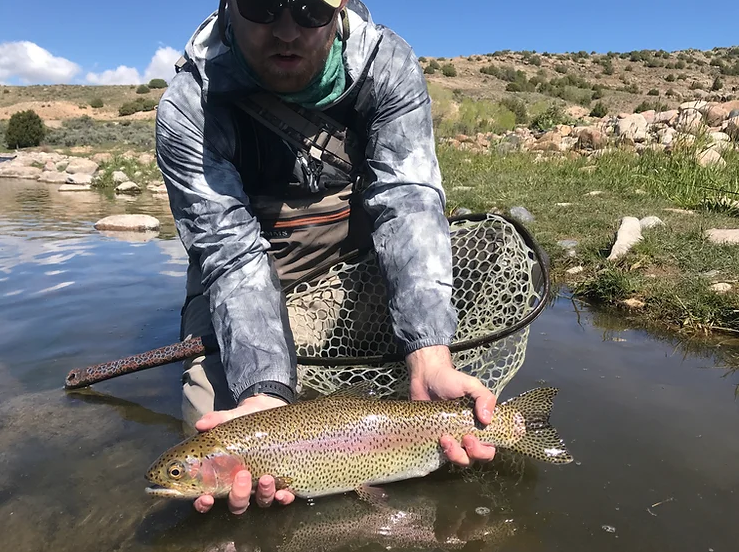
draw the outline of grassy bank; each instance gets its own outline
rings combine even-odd
[[[467,207],[476,212],[497,209],[504,212],[517,205],[525,206],[537,219],[527,226],[552,258],[554,282],[572,285],[576,295],[623,309],[623,300],[633,298],[645,303],[642,308],[629,308],[628,313],[650,323],[690,332],[708,332],[722,328],[739,333],[739,296],[734,290],[723,294],[712,291],[710,285],[716,282],[736,284],[739,279],[739,246],[714,245],[705,238],[705,229],[739,227],[734,211],[721,198],[739,198],[728,192],[739,192],[739,159],[736,153],[726,153],[727,166],[721,169],[703,168],[697,165],[693,148],[678,150],[671,155],[647,152],[640,156],[625,152],[612,153],[595,160],[584,158],[535,162],[535,154],[475,154],[440,145],[439,156],[450,208]],[[644,239],[625,256],[614,262],[606,260],[623,216],[643,217],[657,215],[666,226],[644,231]],[[562,240],[577,240],[574,256],[557,243]],[[580,266],[584,269],[579,274],[569,275],[567,269]],[[692,214],[664,210],[673,208],[692,210]]]

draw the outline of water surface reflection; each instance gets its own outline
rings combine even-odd
[[[144,470],[163,449],[181,439],[179,365],[165,366],[96,385],[93,390],[63,392],[63,380],[69,369],[110,360],[176,341],[187,265],[164,200],[147,194],[126,201],[100,192],[59,193],[57,185],[1,180],[0,185],[0,403],[0,528],[4,549],[22,551],[149,550],[153,551],[258,550],[481,550],[570,551],[736,550],[739,532],[731,514],[739,510],[739,438],[736,431],[739,407],[733,392],[739,376],[728,371],[738,348],[728,340],[719,347],[680,343],[645,332],[561,296],[532,326],[525,364],[505,391],[505,398],[543,383],[560,387],[552,420],[568,443],[578,463],[562,467],[536,464],[502,452],[486,470],[446,473],[387,486],[391,499],[386,509],[373,510],[350,494],[263,511],[255,508],[236,519],[221,505],[208,515],[196,514],[189,503],[154,500],[144,494]],[[91,226],[105,215],[124,212],[150,214],[162,220],[162,232],[142,240],[103,235]]]

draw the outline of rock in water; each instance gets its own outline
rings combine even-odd
[[[149,215],[126,215],[112,215],[104,218],[96,222],[94,226],[96,230],[125,231],[151,231],[159,229],[160,223],[158,219]]]

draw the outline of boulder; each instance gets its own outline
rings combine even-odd
[[[42,172],[42,169],[37,167],[18,165],[10,163],[5,163],[0,166],[0,177],[16,178],[21,179],[29,179],[36,180]]]
[[[97,154],[92,155],[91,160],[97,163],[107,163],[113,160],[113,155],[110,153],[97,153]]]
[[[606,138],[601,131],[593,127],[589,127],[580,131],[578,139],[577,146],[580,149],[585,149],[596,150],[604,148],[606,146],[607,142]]]
[[[644,142],[647,138],[647,122],[643,115],[637,113],[618,119],[616,127],[616,134],[624,140],[630,140],[634,142]]]
[[[686,109],[681,111],[674,126],[678,131],[693,134],[699,132],[703,127],[702,113],[696,109]]]
[[[678,110],[671,110],[667,111],[660,112],[655,114],[655,118],[654,123],[660,123],[669,125],[674,124],[674,122],[677,118],[679,113]]]
[[[120,171],[114,171],[112,174],[112,179],[114,183],[118,184],[123,183],[129,181],[128,177],[124,172]]]
[[[616,240],[611,250],[608,260],[615,260],[626,254],[634,245],[643,239],[641,231],[641,224],[639,219],[635,217],[627,217],[622,218],[620,227],[617,233]]]
[[[706,235],[710,242],[717,244],[739,244],[739,229],[719,229],[714,228],[707,230]]]
[[[699,164],[703,167],[713,166],[717,166],[722,167],[726,165],[726,161],[721,157],[720,153],[713,148],[708,148],[710,149],[705,150],[697,155],[697,159]]]
[[[98,230],[121,231],[155,231],[159,229],[160,223],[158,219],[149,215],[123,214],[119,215],[112,215],[99,220],[95,223],[94,228]]]
[[[82,173],[76,173],[72,174],[68,174],[65,182],[71,184],[75,184],[88,185],[92,183],[92,177],[90,174]]]
[[[130,181],[126,181],[115,188],[115,193],[120,194],[137,194],[141,193],[141,188],[135,183]]]
[[[42,172],[38,179],[39,182],[52,183],[66,183],[67,179],[70,175],[64,172],[58,172],[55,170],[53,171],[46,171]]]
[[[719,104],[717,104],[709,107],[705,115],[706,124],[713,127],[719,126],[729,117],[729,112],[727,108]]]
[[[153,164],[156,160],[155,156],[149,153],[142,153],[138,158],[138,162],[143,165]]]
[[[80,174],[93,175],[97,171],[99,167],[98,163],[89,159],[81,158],[72,158],[67,166],[66,171],[71,174]]]
[[[735,140],[739,140],[739,116],[735,116],[728,119],[726,126],[726,132],[731,138]]]

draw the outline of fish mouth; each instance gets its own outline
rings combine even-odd
[[[158,485],[153,485],[145,488],[146,493],[151,496],[167,498],[187,498],[183,493],[177,490],[168,488]]]

